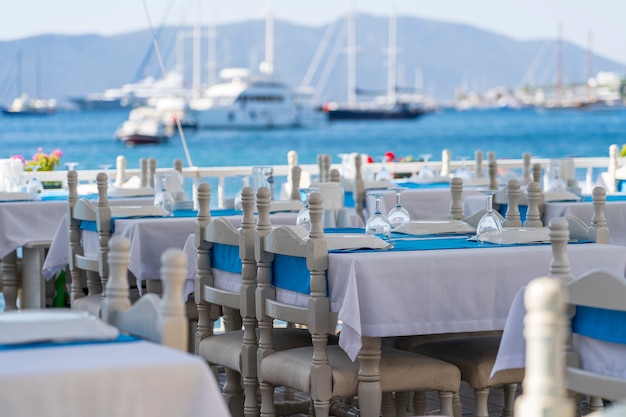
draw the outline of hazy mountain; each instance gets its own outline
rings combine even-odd
[[[480,91],[497,86],[512,88],[525,84],[536,85],[554,84],[556,79],[557,53],[557,39],[520,41],[471,26],[410,17],[398,17],[398,85],[413,89],[422,82],[425,93],[440,99],[451,99],[456,89]],[[151,45],[151,32],[146,30],[107,37],[86,34],[78,36],[44,35],[0,43],[0,101],[5,103],[16,95],[21,78],[22,91],[62,100],[123,85],[148,75],[160,76]],[[275,74],[293,86],[301,83],[327,30],[334,28],[316,74],[312,79],[312,87],[318,86],[326,78],[325,87],[318,92],[319,101],[345,99],[347,86],[344,19],[322,27],[298,26],[278,19],[275,23]],[[387,87],[387,68],[388,18],[360,14],[357,18],[357,86],[361,89],[383,92]],[[216,53],[219,68],[230,67],[257,68],[264,56],[264,20],[254,20],[218,26],[217,30]],[[168,70],[175,69],[177,55],[184,55],[186,80],[191,84],[191,38],[177,43],[176,32],[191,32],[191,28],[166,27],[158,31],[159,45]],[[580,83],[586,78],[588,65],[587,51],[571,43],[562,42],[564,83]],[[591,71],[623,71],[624,64],[593,54]],[[202,51],[202,80],[207,81],[208,42],[203,38]],[[21,72],[16,58],[21,50]]]

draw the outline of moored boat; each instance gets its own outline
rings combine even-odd
[[[2,113],[10,115],[48,115],[56,112],[57,105],[56,100],[52,99],[30,98],[28,95],[24,94],[23,95],[14,99],[10,105],[2,108]]]

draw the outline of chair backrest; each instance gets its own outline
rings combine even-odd
[[[610,240],[610,236],[605,215],[606,197],[606,191],[603,187],[597,186],[592,190],[592,198],[593,212],[590,224],[588,225],[578,218],[573,216],[563,216],[569,222],[569,228],[570,238],[580,240],[590,240],[599,243],[608,244]]]
[[[312,193],[309,199],[309,206],[312,226],[307,239],[303,239],[293,226],[277,226],[272,228],[269,219],[269,190],[261,187],[257,193],[257,209],[259,214],[255,242],[255,255],[257,263],[257,271],[258,285],[256,291],[256,308],[260,332],[259,343],[259,358],[263,358],[272,352],[272,328],[274,319],[306,325],[314,340],[314,356],[316,360],[316,373],[330,377],[330,372],[324,375],[324,369],[328,370],[328,359],[326,353],[328,335],[334,331],[335,316],[330,313],[330,303],[327,294],[326,271],[328,267],[327,245],[324,235],[322,222],[323,210],[322,196],[318,193]],[[299,282],[306,282],[309,287],[308,302],[301,304],[276,301],[276,289],[282,287],[281,283],[285,275]],[[292,266],[291,262],[299,263],[300,268]],[[286,263],[290,265],[283,269]]]
[[[195,298],[199,315],[196,336],[196,350],[201,340],[212,335],[215,322],[220,316],[220,309],[223,313],[224,326],[227,331],[241,329],[243,321],[244,332],[255,332],[254,292],[256,285],[256,264],[254,260],[254,237],[255,229],[253,188],[247,187],[242,188],[242,198],[243,214],[241,228],[237,229],[226,219],[219,217],[211,218],[209,209],[210,197],[210,185],[203,183],[198,186],[198,195],[199,209],[196,234],[197,260],[198,264],[196,280]]]
[[[97,175],[98,201],[95,207],[86,199],[78,199],[77,188],[78,181],[76,171],[68,171],[68,203],[67,222],[69,226],[70,250],[69,264],[71,279],[71,304],[77,299],[84,296],[82,285],[82,277],[86,272],[87,280],[88,295],[100,293],[104,296],[104,290],[108,277],[108,244],[111,234],[111,213],[107,193],[107,185],[108,179],[106,174],[101,172]],[[98,235],[98,253],[96,257],[85,256],[82,244],[80,227],[83,221],[95,222]]]
[[[464,220],[462,201],[463,184],[463,180],[459,177],[455,177],[450,180],[451,203],[449,211],[448,218],[456,220]]]
[[[186,276],[186,258],[182,250],[172,248],[165,251],[161,257],[161,278],[163,285],[163,297],[156,294],[143,294],[132,306],[129,294],[128,270],[130,243],[127,238],[121,236],[117,236],[110,239],[109,244],[110,253],[108,258],[109,268],[111,273],[105,289],[106,296],[102,302],[102,319],[108,323],[117,327],[122,332],[187,352],[188,334],[188,327],[183,297],[183,289]]]

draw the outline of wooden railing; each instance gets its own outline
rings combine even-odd
[[[220,207],[225,206],[228,195],[236,193],[237,189],[231,190],[226,190],[226,179],[249,175],[252,170],[252,166],[231,166],[229,167],[195,167],[183,168],[183,174],[187,179],[192,190],[196,189],[198,184],[202,181],[217,184],[217,198],[212,200]],[[595,158],[573,158],[576,170],[576,175],[583,192],[590,192],[597,180],[599,174],[608,170],[610,157],[597,157]],[[393,174],[407,176],[418,171],[424,166],[424,162],[396,162],[385,164],[385,168]],[[523,159],[498,159],[498,167],[499,171],[513,170],[520,173],[523,168]],[[59,181],[65,185],[67,171],[36,172],[37,178],[43,181]],[[288,165],[272,165],[273,169],[276,187],[280,187],[285,181],[289,169]],[[78,178],[80,183],[94,183],[96,176],[102,170],[78,170]],[[471,160],[464,161],[456,160],[450,162],[450,169],[453,173],[464,165],[473,173],[475,166],[475,162]],[[363,174],[366,179],[382,168],[382,163],[363,164]],[[319,169],[317,164],[299,165],[314,178],[318,175]],[[442,161],[429,161],[428,165],[437,173],[441,170]],[[532,160],[532,164],[540,163],[544,171],[551,160],[538,158]],[[125,169],[125,178],[140,175],[140,169]],[[109,169],[108,174],[114,178],[116,174],[115,169]],[[159,167],[156,172],[161,172],[172,168]],[[341,169],[341,164],[332,164],[331,168]],[[487,165],[485,161],[482,168],[487,172]],[[26,172],[26,177],[31,177],[34,173]],[[614,178],[620,179],[619,169]]]

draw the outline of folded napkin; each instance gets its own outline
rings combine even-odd
[[[85,312],[66,309],[46,309],[44,310],[31,310],[11,311],[0,314],[0,345],[8,345],[43,342],[62,342],[84,340],[109,340],[116,339],[119,334],[118,329]]]
[[[496,237],[487,237],[482,241],[497,244],[507,245],[514,244],[550,243],[550,231],[548,227],[536,228],[510,228],[504,227],[500,238]],[[477,240],[476,236],[469,239]]]
[[[475,233],[476,228],[462,220],[443,219],[441,220],[414,220],[407,224],[401,226],[394,230],[395,232],[416,235],[439,234],[464,233]]]
[[[428,177],[430,178],[419,177],[418,175],[414,175],[409,178],[407,182],[409,183],[420,184],[425,184],[427,185],[432,184],[445,183],[449,183],[450,179],[447,177],[438,176]]]
[[[37,196],[34,195],[30,193],[24,192],[0,192],[0,201],[28,201],[37,199]]]
[[[304,207],[304,203],[298,200],[278,200],[270,202],[270,212],[298,211]]]
[[[546,191],[543,196],[544,198],[544,202],[555,201],[581,201],[581,196],[580,196],[568,191]]]
[[[150,196],[154,195],[154,189],[150,187],[125,188],[125,187],[108,187],[108,196],[112,198],[133,197],[146,196]]]

